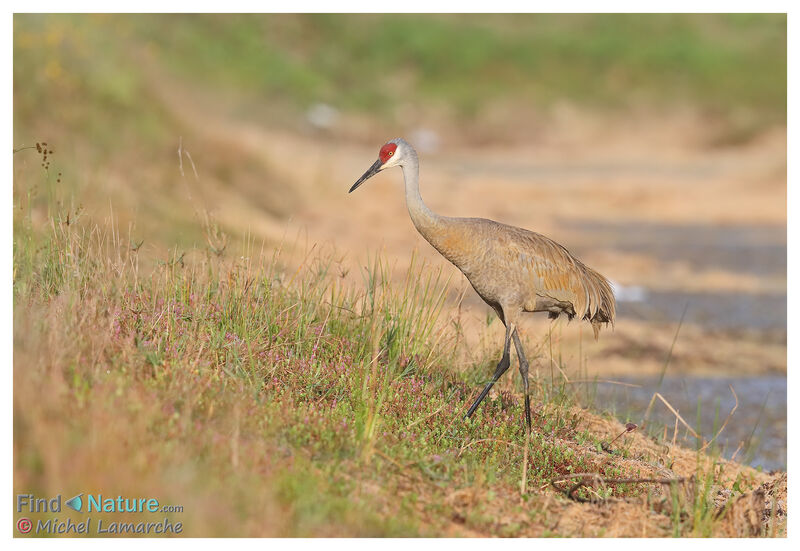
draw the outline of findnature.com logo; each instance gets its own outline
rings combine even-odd
[[[16,513],[37,514],[62,513],[62,504],[70,510],[80,513],[124,513],[152,514],[159,513],[183,513],[183,505],[162,505],[157,498],[139,497],[134,498],[121,496],[109,497],[98,494],[80,493],[64,501],[60,494],[52,498],[38,498],[32,494],[17,494],[16,499]],[[111,521],[89,517],[79,521],[69,518],[63,519],[52,517],[34,520],[27,517],[19,517],[16,524],[19,533],[24,534],[34,533],[51,535],[68,534],[148,534],[152,535],[179,534],[183,531],[182,522],[173,522],[167,517],[157,521],[137,521],[129,522]]]

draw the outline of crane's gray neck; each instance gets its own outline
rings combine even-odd
[[[406,201],[408,210],[413,223],[419,232],[430,242],[431,238],[430,232],[441,222],[442,217],[429,209],[422,199],[419,189],[419,163],[415,152],[405,160],[401,166],[403,171],[405,186]]]

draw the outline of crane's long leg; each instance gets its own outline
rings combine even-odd
[[[483,390],[469,409],[466,415],[467,418],[471,417],[474,412],[496,382],[505,372],[510,366],[510,354],[511,334],[514,329],[513,324],[506,324],[506,330],[503,355],[495,370],[493,377]]]
[[[523,382],[525,411],[527,430],[529,434],[531,430],[531,416],[529,390],[529,365],[525,356],[518,330],[514,329],[513,336],[514,342],[518,357],[520,374]]]
[[[520,486],[520,492],[524,495],[527,491],[528,453],[529,453],[531,434],[531,419],[528,375],[529,373],[529,365],[525,356],[518,330],[514,329],[513,337],[519,363],[520,374],[523,382],[526,423],[526,435],[523,459],[522,476]]]

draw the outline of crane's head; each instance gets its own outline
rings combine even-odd
[[[368,179],[382,170],[396,166],[402,165],[404,161],[412,156],[417,157],[411,145],[401,138],[397,138],[388,142],[382,146],[379,152],[378,158],[375,162],[356,182],[350,189],[348,193],[352,192]]]

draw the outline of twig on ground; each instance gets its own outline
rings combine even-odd
[[[608,498],[601,498],[597,500],[592,500],[576,495],[577,490],[583,487],[592,488],[597,482],[604,487],[608,484],[664,484],[685,483],[688,479],[686,477],[666,478],[606,478],[594,473],[577,473],[564,476],[552,480],[550,484],[553,488],[562,493],[571,500],[583,503],[594,501],[606,501]],[[566,489],[558,486],[558,483],[564,482],[576,478],[581,478],[578,482]]]

